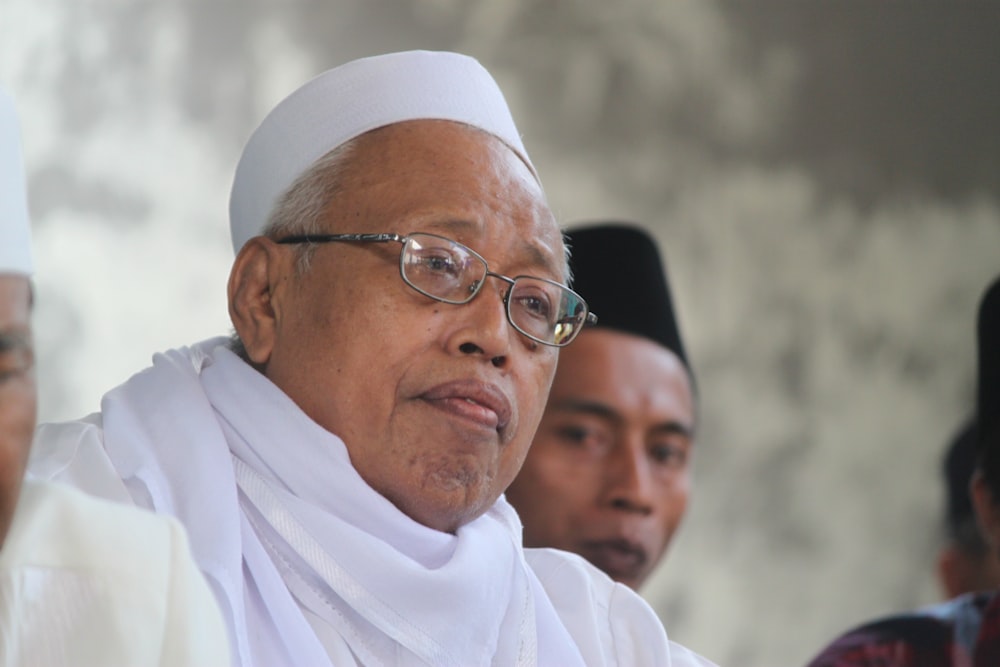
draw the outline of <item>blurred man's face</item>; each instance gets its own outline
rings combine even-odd
[[[691,385],[685,367],[672,352],[642,337],[599,328],[583,331],[571,345],[563,349],[546,411],[520,474],[508,490],[507,497],[523,519],[525,546],[558,548],[580,554],[621,583],[637,589],[660,560],[684,513],[690,488],[690,464],[695,418]]]
[[[0,274],[0,545],[6,536],[14,513],[26,465],[36,419],[36,388],[34,370],[34,358],[30,324],[30,288],[28,278],[18,275]]]
[[[276,316],[273,340],[248,352],[275,384],[288,394],[313,420],[343,439],[360,477],[414,520],[441,531],[452,531],[486,512],[516,475],[540,419],[556,365],[557,349],[532,342],[513,328],[506,318],[503,296],[509,286],[491,277],[468,305],[451,305],[433,300],[409,287],[399,276],[399,243],[333,244],[319,245],[306,274],[293,273],[293,246],[279,246],[288,257],[271,302]],[[324,233],[430,232],[456,240],[482,255],[491,271],[509,276],[529,275],[565,282],[563,240],[534,177],[516,154],[494,137],[460,124],[443,121],[412,121],[383,128],[360,138],[343,178],[344,189],[326,215]]]
[[[1000,558],[993,548],[975,549],[950,541],[938,554],[937,567],[938,579],[947,600],[969,592],[993,590],[1000,587]]]

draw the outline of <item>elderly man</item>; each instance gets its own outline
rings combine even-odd
[[[583,331],[571,347],[563,349],[546,410],[524,465],[506,495],[524,523],[524,544],[531,547],[555,547],[580,554],[618,581],[638,590],[660,561],[684,514],[691,482],[690,465],[695,428],[695,402],[692,378],[673,308],[667,277],[654,239],[636,225],[602,224],[568,231],[574,285],[601,316],[597,327]]]
[[[36,391],[30,317],[32,264],[20,138],[11,97],[0,88],[0,349],[0,666],[43,665],[47,667],[181,666],[220,667],[229,663],[225,627],[212,594],[191,557],[183,530],[175,520],[94,498],[59,484],[23,480],[35,422]]]
[[[499,89],[476,61],[454,53],[407,52],[357,60],[316,77],[280,103],[251,136],[236,170],[229,213],[236,256],[229,282],[229,307],[237,335],[156,356],[154,365],[105,395],[101,413],[80,422],[42,428],[38,437],[45,449],[35,469],[104,495],[180,517],[188,529],[196,558],[216,589],[242,665],[457,665],[701,664],[698,657],[669,641],[647,604],[582,561],[557,551],[522,549],[520,520],[500,495],[518,471],[542,413],[560,347],[571,342],[589,317],[585,302],[567,287],[563,240]]]
[[[1000,588],[986,591],[971,592],[933,606],[868,622],[839,637],[809,663],[809,667],[992,667],[1000,664]],[[978,319],[978,385],[974,437],[976,453],[976,467],[970,486],[975,511],[984,536],[994,554],[1000,554],[1000,276],[986,290],[980,303]]]

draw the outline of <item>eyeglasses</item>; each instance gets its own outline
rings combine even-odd
[[[532,340],[547,345],[561,347],[570,343],[584,326],[596,324],[597,316],[589,311],[584,299],[566,286],[550,280],[529,276],[509,277],[489,271],[486,260],[473,250],[451,239],[428,233],[415,233],[404,236],[392,233],[370,234],[300,235],[277,239],[277,243],[288,244],[346,242],[397,242],[402,244],[399,263],[400,274],[404,282],[419,293],[441,302],[452,304],[469,303],[481,290],[486,278],[490,275],[511,285],[503,297],[508,320],[515,329]]]

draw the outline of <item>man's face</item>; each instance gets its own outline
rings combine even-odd
[[[506,494],[523,520],[525,546],[558,548],[582,555],[616,580],[637,589],[660,560],[684,513],[690,486],[690,461],[695,417],[691,385],[685,368],[674,353],[644,338],[601,328],[584,331],[562,352],[548,405],[522,470]]]
[[[449,533],[487,511],[518,471],[540,418],[556,366],[557,349],[531,342],[508,324],[503,299],[507,284],[489,277],[479,296],[466,305],[451,305],[432,300],[406,285],[399,275],[400,243],[335,243],[318,246],[308,271],[297,277],[292,270],[293,246],[280,246],[288,257],[285,273],[274,293],[275,335],[263,371],[317,423],[344,439],[354,466],[365,481],[415,521]],[[564,282],[565,265],[563,240],[535,179],[517,155],[492,136],[453,122],[414,121],[385,127],[362,137],[345,173],[343,192],[325,215],[325,233],[428,232],[452,238],[483,255],[493,272],[510,276],[531,275]]]
[[[19,494],[35,425],[36,413],[36,392],[33,349],[30,325],[30,287],[27,277],[0,273],[0,544],[2,544],[11,523]]]

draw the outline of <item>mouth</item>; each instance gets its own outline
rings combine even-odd
[[[582,554],[593,564],[616,580],[637,580],[644,570],[648,561],[648,555],[646,550],[641,544],[624,539],[612,539],[606,540],[587,542],[582,545]]]
[[[510,423],[512,412],[511,402],[501,390],[494,385],[473,380],[459,380],[438,385],[420,395],[421,399],[452,415],[500,433]]]

